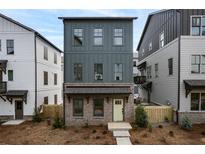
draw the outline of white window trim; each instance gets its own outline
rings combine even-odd
[[[192,34],[192,18],[194,17],[198,17],[202,18],[205,17],[205,15],[191,15],[190,18],[190,36],[195,36],[193,35]],[[200,35],[198,36],[205,36],[205,35],[202,35],[202,29],[201,31],[202,26],[202,22],[199,24],[201,24],[200,27]]]
[[[163,30],[159,35],[159,49],[164,47],[165,46],[165,34]],[[164,42],[162,47],[161,44],[161,34],[163,34],[164,36],[163,42]]]

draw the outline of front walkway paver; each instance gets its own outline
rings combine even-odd
[[[132,145],[132,144],[129,137],[117,137],[116,140],[117,141],[117,145]]]
[[[6,122],[1,125],[19,125],[25,121],[26,120],[10,120]]]
[[[113,132],[113,136],[116,137],[130,137],[130,135],[128,131],[120,130],[114,130]]]
[[[132,129],[131,125],[129,124],[131,123],[125,122],[109,122],[108,125],[108,130],[112,131],[117,130],[128,130]]]

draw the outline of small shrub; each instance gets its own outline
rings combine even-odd
[[[53,125],[54,130],[55,129],[59,128],[63,128],[64,127],[63,120],[61,118],[57,117],[58,118],[55,118]]]
[[[47,125],[50,126],[51,124],[51,119],[47,119]]]
[[[204,135],[205,135],[205,131],[202,131],[201,134]]]
[[[160,125],[157,127],[162,128],[163,128],[163,125]]]
[[[174,132],[173,131],[169,131],[169,135],[172,137],[174,137]]]
[[[191,130],[192,128],[192,123],[188,117],[186,116],[185,115],[182,119],[181,124],[181,128],[185,130]]]
[[[138,127],[142,127],[146,128],[148,123],[148,117],[146,111],[145,111],[143,106],[140,105],[139,104],[135,110],[135,121],[136,125],[140,126]]]
[[[92,133],[96,133],[98,131],[94,130],[93,129]]]
[[[42,121],[42,119],[40,115],[40,112],[41,108],[39,108],[41,107],[37,108],[37,110],[34,110],[34,113],[32,117],[32,121],[34,122],[38,122],[38,123]]]
[[[166,121],[164,122],[169,122],[169,119],[166,115],[164,119]]]
[[[82,127],[85,128],[89,128],[88,119],[85,123],[86,124]]]
[[[151,123],[148,123],[148,131],[151,132],[152,132],[152,129],[153,127]]]

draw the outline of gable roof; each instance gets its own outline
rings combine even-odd
[[[31,28],[26,26],[15,20],[11,18],[0,13],[0,17],[1,17],[19,26],[31,32],[34,32],[36,36],[37,36],[43,40],[54,48],[61,53],[62,53],[62,51],[47,39],[38,32]]]
[[[162,10],[156,11],[149,14],[146,22],[142,33],[140,39],[140,40],[137,47],[137,51],[138,51],[141,45],[142,41],[147,29],[152,16],[157,14],[171,10],[171,9],[166,10],[164,9]]]

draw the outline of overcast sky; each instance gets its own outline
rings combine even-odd
[[[53,43],[58,47],[63,50],[63,25],[62,21],[57,18],[60,16],[131,16],[138,17],[138,19],[134,21],[134,38],[133,51],[136,50],[137,45],[139,40],[149,13],[156,11],[157,10],[145,9],[138,9],[134,10],[130,9],[118,10],[69,10],[15,10],[9,9],[11,10],[0,10],[0,14],[1,13],[10,17],[25,25],[34,29],[40,33]]]

